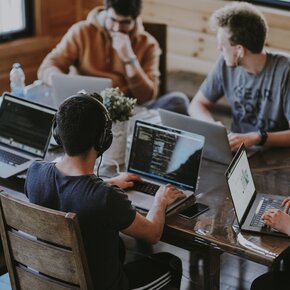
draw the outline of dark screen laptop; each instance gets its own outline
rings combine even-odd
[[[138,184],[132,189],[128,190],[128,197],[136,207],[145,210],[149,210],[152,206],[154,200],[154,196],[159,187],[162,185],[170,183],[181,189],[185,192],[187,199],[193,195],[197,187],[198,177],[204,143],[204,137],[197,134],[176,129],[148,123],[140,121],[136,121],[131,145],[129,162],[127,171],[138,175],[147,183],[143,184]],[[185,199],[176,202],[167,209],[167,213],[181,203],[185,201]]]
[[[187,131],[201,135],[205,136],[205,143],[203,155],[203,158],[227,165],[229,165],[232,159],[232,153],[230,149],[226,128],[224,126],[198,120],[191,117],[173,112],[166,110],[159,109],[160,118],[163,125]]]
[[[47,151],[47,150],[51,136],[51,131],[52,121],[56,111],[51,108],[25,100],[25,99],[16,97],[8,93],[4,93],[2,97],[2,101],[0,109],[0,178],[7,178],[26,170],[33,161],[43,159]]]
[[[231,161],[233,156],[233,152],[231,150],[229,142],[227,129],[223,125],[199,120],[193,118],[185,115],[169,111],[168,110],[158,109],[162,124],[175,128],[191,132],[205,136],[205,143],[203,155],[203,158],[209,160],[223,164],[229,165]],[[247,150],[247,156],[250,157],[262,149],[258,146],[254,146],[249,150]]]
[[[64,74],[53,74],[52,77],[52,94],[49,99],[49,105],[55,108],[59,108],[60,104],[67,98],[73,95],[82,90],[86,91],[88,93],[92,93],[96,92],[99,93],[103,90],[107,88],[112,88],[112,80],[109,78],[89,76],[78,75]]]
[[[237,219],[238,224],[241,229],[242,230],[279,236],[288,237],[288,236],[272,228],[265,227],[261,217],[266,210],[270,208],[277,208],[281,209],[281,204],[285,197],[283,196],[258,193],[256,191],[245,148],[243,144],[242,144],[234,157],[225,174],[229,188]]]

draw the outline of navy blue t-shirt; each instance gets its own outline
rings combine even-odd
[[[72,176],[67,176],[61,173],[56,167],[54,163],[42,162],[35,162],[30,167],[28,171],[25,186],[25,192],[31,202],[43,206],[61,211],[77,213],[80,225],[92,279],[94,283],[95,289],[127,289],[127,282],[122,269],[122,265],[119,258],[119,231],[128,227],[133,221],[136,214],[136,210],[131,204],[123,190],[116,186],[109,185],[99,178],[94,175]]]

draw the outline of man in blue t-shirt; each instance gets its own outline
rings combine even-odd
[[[290,132],[289,128],[290,116],[290,58],[284,55],[271,53],[264,50],[264,45],[267,33],[267,24],[265,18],[253,5],[246,3],[232,3],[216,11],[211,18],[211,25],[217,33],[217,45],[222,55],[219,59],[190,104],[188,112],[192,117],[210,122],[215,122],[210,112],[214,104],[225,95],[231,108],[232,114],[232,124],[229,140],[232,151],[236,151],[242,142],[248,147],[255,145],[280,146],[290,146]]]
[[[159,289],[160,285],[169,281],[179,287],[181,276],[181,261],[173,255],[166,253],[156,254],[125,265],[122,264],[119,243],[119,232],[148,242],[153,244],[159,241],[164,227],[166,208],[176,200],[184,197],[184,193],[171,185],[167,185],[160,188],[155,197],[155,202],[146,217],[139,214],[128,199],[122,188],[131,187],[138,177],[132,174],[125,174],[111,179],[106,182],[94,174],[94,166],[96,160],[112,143],[111,121],[107,111],[101,102],[101,97],[96,94],[92,95],[80,94],[69,98],[60,106],[55,118],[53,127],[55,140],[64,147],[65,154],[62,160],[56,163],[46,162],[36,162],[29,168],[25,185],[25,191],[30,201],[36,204],[63,211],[77,213],[79,220],[89,266],[95,289],[130,289],[144,287],[149,284],[152,289]]]

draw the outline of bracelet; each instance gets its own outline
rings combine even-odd
[[[258,133],[261,138],[261,141],[257,144],[260,145],[261,145],[261,146],[265,144],[267,140],[268,136],[267,132],[263,130],[259,130]]]
[[[125,65],[131,65],[135,63],[137,59],[137,57],[135,56],[133,56],[128,59],[129,60],[123,61],[124,66]]]

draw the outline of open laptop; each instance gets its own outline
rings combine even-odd
[[[146,183],[134,183],[134,188],[128,189],[128,197],[136,207],[145,210],[149,210],[152,206],[154,200],[154,196],[159,187],[162,185],[170,183],[183,190],[186,194],[186,198],[178,201],[171,205],[167,210],[167,213],[193,195],[197,187],[198,177],[204,143],[204,137],[193,133],[140,121],[136,121],[132,138],[129,161],[127,171],[139,175]]]
[[[4,93],[2,97],[2,103],[0,109],[0,178],[7,178],[26,170],[33,161],[39,159],[39,160],[43,159],[47,151],[51,135],[51,131],[52,121],[56,111],[54,109],[16,97],[8,93]]]
[[[249,164],[248,159],[244,145],[242,144],[234,157],[225,174],[236,214],[238,224],[241,229],[242,230],[286,237],[288,236],[272,228],[265,227],[261,217],[266,210],[270,208],[277,208],[281,209],[281,204],[285,197],[278,195],[273,195],[257,193],[255,187]]]
[[[203,158],[227,165],[229,165],[232,159],[232,153],[230,149],[226,128],[224,126],[198,120],[194,119],[191,117],[173,112],[161,109],[159,109],[160,118],[163,125],[168,126],[182,130],[202,135],[205,137],[205,143],[203,155]]]
[[[92,93],[94,92],[99,93],[103,90],[107,88],[112,88],[112,80],[109,78],[85,76],[66,74],[53,74],[52,77],[52,94],[53,102],[52,107],[58,108],[61,103],[68,97],[74,95],[79,91],[84,90],[88,93]]]

